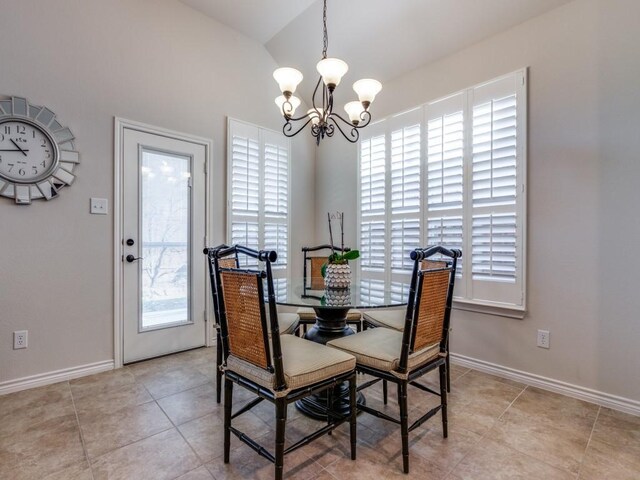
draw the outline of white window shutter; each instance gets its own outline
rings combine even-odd
[[[290,191],[289,183],[290,143],[280,132],[271,131],[229,118],[228,159],[228,192],[229,200],[228,221],[229,227],[228,240],[233,244],[244,245],[254,249],[266,249],[275,250],[278,254],[278,259],[274,266],[274,275],[284,281],[288,271]],[[248,257],[241,255],[240,260],[243,266],[249,264]]]
[[[360,153],[360,180],[361,202],[361,213],[362,217],[374,215],[384,215],[385,211],[385,193],[386,189],[385,182],[386,162],[385,139],[384,135],[380,135],[362,141]]]

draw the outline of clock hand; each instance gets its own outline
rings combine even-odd
[[[29,152],[29,149],[17,149],[19,150],[13,149],[0,149],[0,152],[19,152],[17,151],[25,152]]]
[[[27,156],[26,152],[12,139],[9,140],[17,147],[19,151],[23,153],[24,156]]]

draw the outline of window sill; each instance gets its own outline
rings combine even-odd
[[[513,305],[502,304],[463,300],[454,298],[453,301],[453,309],[478,313],[505,317],[519,319],[523,319],[527,313],[524,307],[520,307]]]

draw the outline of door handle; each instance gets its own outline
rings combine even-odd
[[[134,255],[130,254],[125,257],[125,258],[128,263],[131,263],[135,261],[144,258],[142,257],[135,257]]]

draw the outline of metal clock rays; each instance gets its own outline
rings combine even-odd
[[[323,15],[323,45],[322,58],[316,66],[319,76],[312,98],[312,108],[308,110],[306,114],[299,117],[293,116],[301,101],[293,95],[298,85],[303,79],[302,73],[296,69],[288,67],[279,68],[273,72],[274,78],[279,85],[282,95],[276,98],[275,102],[285,119],[283,130],[284,136],[291,137],[296,135],[311,123],[311,133],[316,139],[317,145],[325,137],[332,137],[337,128],[346,139],[353,143],[357,142],[359,137],[359,130],[367,126],[371,122],[370,105],[382,88],[381,82],[371,79],[360,79],[352,85],[360,100],[347,103],[344,107],[349,119],[346,119],[334,111],[334,102],[333,93],[348,70],[348,65],[340,59],[327,57],[328,38],[326,20],[327,2],[324,0]]]

